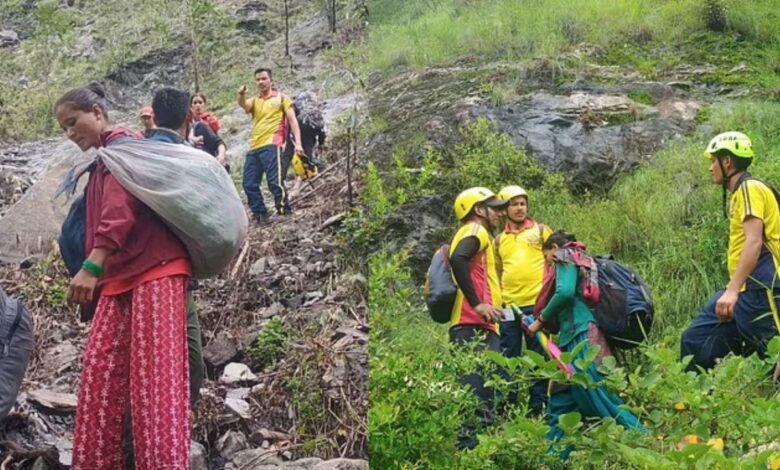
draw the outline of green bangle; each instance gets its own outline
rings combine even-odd
[[[90,260],[86,258],[81,267],[95,276],[98,277],[102,276],[103,272],[104,272],[103,268]]]

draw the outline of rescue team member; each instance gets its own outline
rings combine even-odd
[[[705,150],[705,155],[710,161],[712,183],[723,185],[725,207],[726,191],[731,193],[728,209],[729,225],[729,239],[727,251],[727,266],[730,279],[725,289],[715,293],[683,334],[681,340],[681,358],[692,355],[688,370],[708,369],[714,367],[716,361],[731,352],[745,356],[757,352],[765,355],[767,342],[780,332],[780,323],[776,300],[780,293],[780,283],[777,277],[780,248],[780,210],[772,189],[761,181],[755,179],[746,171],[755,158],[750,137],[738,132],[725,132],[714,137]]]
[[[506,211],[506,224],[502,232],[497,235],[495,241],[499,258],[499,270],[504,308],[504,317],[500,327],[501,335],[500,339],[502,353],[507,357],[520,357],[522,350],[521,318],[515,318],[510,306],[514,305],[520,308],[524,315],[532,315],[535,302],[542,285],[545,264],[542,245],[552,232],[549,227],[534,220],[529,214],[529,195],[522,187],[513,185],[502,188],[497,197],[509,202]],[[534,380],[529,388],[529,416],[538,416],[542,414],[547,400],[548,380]],[[528,348],[544,356],[544,350],[534,337],[526,337]],[[517,391],[513,389],[508,398],[511,404],[517,401]]]
[[[501,211],[508,203],[498,198],[488,188],[476,187],[465,190],[456,197],[454,204],[455,215],[462,224],[450,243],[450,265],[458,289],[452,312],[449,341],[462,350],[474,347],[475,351],[489,350],[499,351],[498,322],[502,319],[501,304],[501,293],[496,266],[495,249],[491,232],[497,229]],[[495,391],[485,386],[485,378],[490,371],[478,370],[460,377],[461,383],[470,385],[480,402],[477,416],[482,426],[493,422]],[[468,420],[463,423],[458,441],[458,449],[474,448],[477,444],[476,427]]]
[[[253,127],[250,143],[250,150],[245,159],[242,184],[247,197],[249,206],[257,223],[262,224],[268,223],[270,219],[260,188],[263,175],[267,177],[269,190],[273,194],[277,215],[290,215],[289,202],[283,179],[282,149],[287,133],[287,125],[291,129],[294,137],[294,152],[303,155],[299,126],[290,99],[273,87],[271,70],[267,68],[258,68],[254,75],[258,92],[258,96],[247,99],[247,86],[241,86],[238,91],[238,105],[252,116]]]

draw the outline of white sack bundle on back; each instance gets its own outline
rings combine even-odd
[[[242,246],[246,238],[248,222],[242,202],[228,173],[213,157],[199,150],[182,145],[140,140],[128,140],[98,150],[98,157],[102,159],[111,173],[125,189],[154,211],[184,243],[191,257],[194,278],[205,278],[217,275],[227,267]]]

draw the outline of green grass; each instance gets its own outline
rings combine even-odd
[[[708,29],[703,0],[658,1],[652,0],[557,0],[535,1],[503,0],[487,1],[443,0],[423,2],[403,2],[396,0],[374,0],[371,4],[372,17],[368,69],[385,71],[397,66],[421,67],[445,64],[464,57],[474,57],[483,62],[498,60],[510,61],[542,56],[556,56],[582,42],[599,45],[605,48],[612,62],[631,63],[648,76],[656,75],[660,66],[669,66],[673,60],[692,60],[696,54],[681,55],[674,45],[686,44],[693,35],[706,33]],[[723,1],[726,6],[728,31],[713,36],[713,42],[702,48],[693,43],[690,48],[709,58],[716,59],[714,65],[733,64],[734,51],[724,51],[717,42],[734,43],[754,69],[744,75],[760,77],[760,82],[778,83],[772,76],[777,65],[778,40],[775,26],[779,17],[775,2],[768,0],[751,1],[749,8],[735,0]]]

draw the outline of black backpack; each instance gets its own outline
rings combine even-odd
[[[28,365],[34,343],[32,319],[29,313],[19,301],[6,295],[4,291],[0,288],[0,421],[7,415],[15,402],[17,394]]]
[[[597,264],[600,295],[599,302],[592,307],[597,324],[612,346],[623,349],[630,349],[635,348],[646,339],[652,326],[654,313],[654,304],[648,287],[644,280],[631,268],[617,261],[611,256],[597,256],[593,258]]]
[[[435,251],[427,274],[423,293],[430,316],[436,323],[448,323],[451,318],[452,310],[457,294],[457,288],[452,278],[451,269],[449,261],[449,244],[444,244]]]

